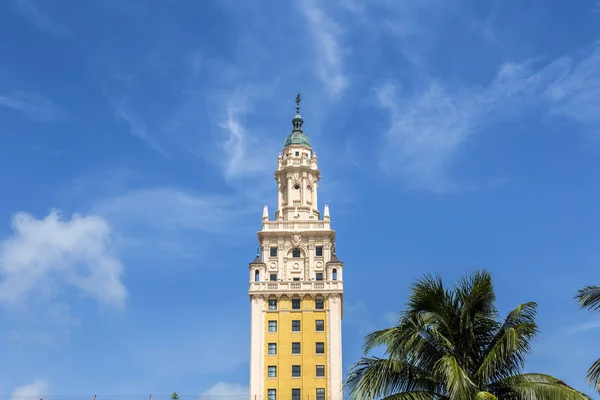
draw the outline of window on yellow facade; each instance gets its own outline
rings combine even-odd
[[[292,365],[292,377],[301,377],[301,366],[299,365]]]
[[[316,320],[315,323],[315,330],[318,332],[324,332],[324,320]]]
[[[271,310],[277,310],[277,300],[275,299],[269,299],[268,302],[268,309]]]
[[[271,321],[268,321],[268,331],[271,332],[277,332],[277,321],[273,320],[269,320]]]
[[[268,389],[268,400],[276,400],[276,389]]]
[[[323,365],[317,365],[316,368],[316,377],[324,377],[325,375],[325,366]]]
[[[325,353],[324,348],[324,342],[316,342],[316,354],[323,354]]]
[[[268,366],[268,376],[269,378],[273,378],[277,377],[277,367],[275,366]]]
[[[324,299],[321,297],[319,297],[315,299],[315,309],[321,310],[324,309]]]
[[[297,388],[293,388],[292,391],[292,399],[290,400],[301,400],[301,389]]]
[[[316,400],[325,400],[325,389],[323,388],[317,388],[316,391]]]
[[[293,298],[292,301],[292,309],[295,310],[299,310],[301,305],[301,300],[298,298]]]
[[[300,320],[292,320],[292,331],[295,332],[299,332],[301,330],[300,327]]]
[[[301,352],[301,346],[300,342],[292,342],[292,354],[300,354]]]
[[[277,344],[275,343],[268,343],[268,354],[271,355],[276,355],[277,353]]]

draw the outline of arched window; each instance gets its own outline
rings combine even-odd
[[[260,278],[260,273],[258,269],[256,270],[255,271],[254,278],[256,283],[257,282],[258,282]]]
[[[337,280],[337,269],[333,269],[332,272],[332,280]]]
[[[297,258],[301,257],[301,252],[299,248],[294,248],[292,252],[292,256],[295,258]]]
[[[315,309],[320,310],[324,309],[324,299],[321,297],[317,297],[315,300]]]

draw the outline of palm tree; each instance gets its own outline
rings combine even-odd
[[[537,373],[522,373],[525,358],[538,331],[535,319],[537,304],[532,302],[522,304],[510,312],[503,321],[499,320],[495,304],[496,298],[490,273],[486,271],[480,271],[462,279],[451,288],[445,288],[440,277],[428,275],[414,283],[406,310],[402,312],[396,326],[372,333],[365,338],[364,349],[365,355],[350,369],[345,385],[353,399],[367,400],[377,398],[396,400],[580,400],[591,399],[555,377]],[[384,357],[368,356],[370,352],[381,346],[384,350]]]
[[[587,309],[600,312],[600,287],[596,286],[587,286],[577,292],[575,297],[578,301],[582,309]],[[588,370],[586,377],[592,386],[600,393],[600,357],[592,365]]]

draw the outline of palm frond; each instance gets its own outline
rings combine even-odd
[[[391,359],[384,359],[376,357],[370,358],[361,358],[350,370],[344,385],[348,390],[351,397],[355,399],[369,399],[393,395],[402,392],[421,392],[436,393],[437,387],[429,374],[425,371],[421,369],[402,361]]]
[[[578,290],[575,297],[578,301],[582,309],[588,309],[594,311],[600,311],[600,286],[592,286],[590,285]]]
[[[586,377],[594,389],[600,393],[600,359],[599,357],[592,365],[588,370]]]
[[[480,391],[482,392],[478,392],[474,400],[498,400],[498,398],[492,394],[488,392],[484,391]]]
[[[495,381],[509,377],[516,374],[520,374],[525,362],[525,357],[530,349],[531,343],[538,331],[535,319],[537,304],[533,302],[529,302],[520,305],[510,312],[495,336],[491,344],[484,352],[484,357],[479,365],[478,370],[474,373],[474,378],[479,385],[487,385]]]
[[[534,400],[593,400],[589,396],[576,390],[560,380],[552,376],[544,374],[529,373],[514,376],[495,383],[489,389],[490,392],[495,394],[498,398],[513,400],[519,400],[523,399]]]
[[[439,359],[434,368],[433,375],[435,381],[444,383],[446,387],[446,393],[448,397],[454,400],[472,400],[478,390],[476,386],[470,379],[468,375],[461,367],[457,359],[452,355],[446,355]]]
[[[434,393],[414,391],[410,392],[404,392],[391,395],[383,398],[382,400],[446,400],[447,398],[443,396],[438,395]]]

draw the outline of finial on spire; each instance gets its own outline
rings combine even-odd
[[[301,94],[302,93],[298,92],[295,100],[296,104],[296,112],[298,115],[300,107],[300,103],[302,99]]]

